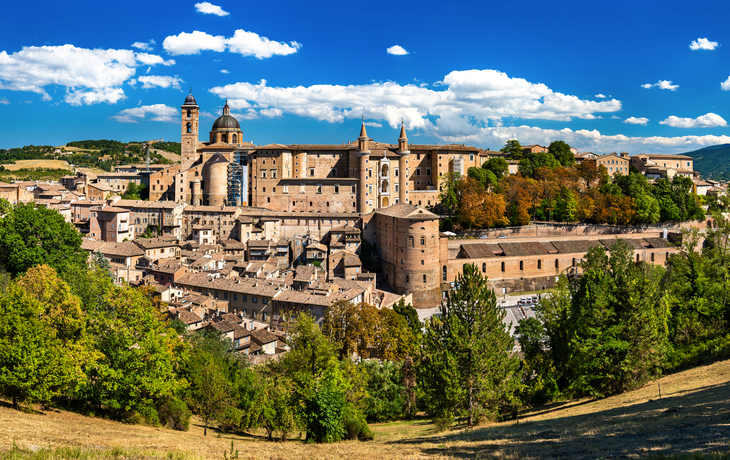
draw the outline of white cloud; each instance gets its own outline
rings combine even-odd
[[[9,105],[12,103],[6,98],[2,97],[1,99],[0,97],[0,105]]]
[[[621,119],[621,117],[614,115],[610,117],[612,118],[610,119]]]
[[[598,93],[600,94],[596,94],[595,97],[598,98],[602,99],[606,98],[606,96],[602,94]]]
[[[155,40],[152,39],[148,42],[136,42],[131,45],[134,48],[136,48],[142,51],[149,51],[153,49],[155,44],[156,44]]]
[[[399,45],[395,45],[390,47],[386,50],[388,54],[395,55],[405,55],[409,54],[409,52]]]
[[[180,89],[180,83],[183,83],[183,80],[177,77],[163,76],[141,76],[136,80],[143,85],[142,88],[147,89],[157,87],[168,88],[172,87],[173,88]]]
[[[730,77],[728,77],[728,79],[723,82],[721,82],[721,90],[728,91],[730,91]]]
[[[274,55],[287,55],[295,53],[303,46],[295,41],[288,43],[272,41],[253,32],[237,29],[232,37],[214,36],[204,32],[196,31],[189,33],[183,32],[178,35],[168,36],[163,43],[163,47],[170,55],[184,55],[197,54],[203,51],[211,51],[222,52],[226,50],[246,56],[253,56],[259,59],[268,58]]]
[[[624,123],[630,124],[641,125],[646,125],[649,120],[648,118],[644,117],[630,117],[626,119],[625,118]]]
[[[554,140],[562,140],[581,151],[606,152],[624,151],[636,153],[649,151],[655,153],[680,153],[698,149],[706,146],[730,143],[730,136],[715,136],[711,135],[701,136],[657,137],[630,137],[622,134],[606,135],[596,130],[548,129],[524,125],[516,127],[487,127],[481,128],[474,134],[467,136],[450,136],[442,138],[444,142],[463,143],[474,145],[502,146],[508,139],[528,139],[532,142],[547,145]]]
[[[691,50],[714,50],[718,46],[718,42],[709,41],[707,38],[699,38],[696,40],[691,42],[689,46]]]
[[[165,60],[161,56],[144,53],[137,53],[136,56],[137,61],[144,65],[156,65],[160,64],[166,66],[171,66],[175,64],[175,61],[171,59],[169,60]]]
[[[183,32],[178,35],[169,36],[164,39],[162,46],[170,55],[185,55],[198,54],[202,51],[212,51],[221,52],[226,49],[226,39],[222,36],[215,36],[199,31],[194,31],[190,33]]]
[[[373,122],[365,122],[365,125],[368,126],[380,128],[382,127],[382,125],[381,123]]]
[[[9,54],[5,51],[0,51],[0,89],[34,92],[41,95],[43,100],[51,100],[47,87],[57,85],[66,88],[65,101],[73,105],[90,104],[103,102],[114,103],[125,98],[121,85],[131,79],[140,65],[172,65],[175,61],[166,61],[158,56],[145,53],[136,53],[131,50],[101,49],[91,49],[79,48],[72,45],[57,46],[24,47],[19,51]]]
[[[451,133],[463,134],[473,132],[487,122],[495,123],[507,117],[569,121],[574,117],[591,118],[598,112],[617,112],[622,108],[619,100],[591,101],[553,91],[544,84],[530,82],[520,78],[512,78],[496,70],[453,71],[445,76],[438,90],[418,86],[414,84],[400,85],[393,82],[379,82],[363,85],[322,85],[290,87],[268,87],[265,80],[255,84],[244,82],[212,88],[211,92],[228,100],[232,108],[250,107],[258,111],[275,107],[286,113],[331,122],[341,122],[346,119],[359,118],[362,114],[373,120],[383,120],[392,127],[398,127],[402,116],[410,128],[430,129],[444,135]]]
[[[682,118],[674,116],[671,116],[659,123],[667,126],[682,128],[702,128],[725,127],[727,126],[727,122],[719,115],[712,113],[706,113],[708,114],[694,118]]]
[[[178,110],[163,104],[155,104],[126,109],[111,117],[120,122],[131,123],[137,123],[141,120],[168,122],[177,122]],[[146,117],[150,114],[150,118]]]
[[[86,91],[80,90],[69,89],[63,100],[73,106],[90,105],[97,103],[107,103],[114,104],[126,98],[126,97],[122,89],[117,87],[105,87],[107,88],[94,89]]]
[[[652,87],[656,87],[660,89],[675,91],[678,87],[679,89],[679,85],[674,85],[673,86],[672,81],[665,80],[661,80],[654,84],[649,83],[641,85],[642,88],[651,89]]]
[[[229,74],[230,72],[228,70],[224,69],[223,68],[220,72],[224,74]]]
[[[230,13],[223,10],[220,6],[214,5],[208,2],[195,3],[196,11],[205,14],[211,14],[219,16],[228,16]]]

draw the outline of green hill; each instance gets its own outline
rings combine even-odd
[[[694,158],[694,169],[700,172],[702,178],[706,179],[721,180],[730,180],[730,144],[724,144],[706,147],[695,151],[683,153]]]

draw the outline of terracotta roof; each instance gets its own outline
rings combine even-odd
[[[432,220],[439,219],[439,216],[421,207],[415,206],[408,203],[398,203],[386,208],[380,208],[374,212],[380,214],[392,217],[403,218],[413,220]]]
[[[145,254],[143,250],[139,248],[136,244],[130,241],[120,242],[122,243],[111,242],[107,243],[99,249],[103,254],[108,255],[106,254],[112,255],[128,257],[129,256],[142,256]]]
[[[262,329],[259,329],[251,332],[251,339],[255,342],[262,346],[269,343],[276,342],[278,339],[276,335],[266,330]]]
[[[495,257],[494,253],[491,250],[486,244],[462,244],[459,251],[458,258],[484,258]]]
[[[653,248],[671,248],[672,246],[668,241],[662,238],[652,237],[648,237],[650,238],[644,238],[645,241]]]
[[[152,271],[166,274],[173,274],[184,268],[182,262],[174,259],[161,259],[156,266]]]
[[[202,322],[202,318],[188,310],[184,309],[178,310],[178,318],[187,325],[189,325],[197,323]]]
[[[235,278],[231,279],[225,278],[214,278],[205,273],[199,273],[195,274],[187,274],[173,283],[179,286],[187,286],[199,288],[205,290],[215,290],[254,295],[272,298],[277,296],[281,290],[280,286],[275,286],[265,280],[242,278]]]
[[[138,238],[133,241],[141,248],[144,249],[152,249],[161,248],[176,247],[178,246],[177,241],[170,240],[159,238]]]
[[[98,249],[105,245],[106,243],[102,241],[86,240],[86,239],[82,241],[81,245],[81,249],[94,252]]]

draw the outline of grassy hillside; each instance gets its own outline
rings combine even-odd
[[[702,178],[717,180],[730,180],[730,144],[722,144],[708,147],[694,151],[683,153],[694,158],[694,169],[701,173]]]
[[[241,458],[274,459],[308,458],[334,459],[357,458],[377,459],[470,458],[519,459],[596,458],[730,458],[730,361],[723,361],[665,377],[636,391],[598,401],[582,400],[545,406],[520,414],[519,420],[500,424],[490,424],[471,430],[460,429],[438,434],[427,420],[420,420],[372,425],[376,440],[369,442],[345,442],[328,445],[308,445],[295,438],[283,443],[264,441],[263,432],[242,436],[212,431],[206,438],[199,420],[194,419],[189,432],[177,432],[165,429],[130,425],[53,410],[43,410],[42,414],[22,413],[0,406],[0,459],[123,458],[222,459],[233,443]],[[662,395],[659,400],[659,383]]]

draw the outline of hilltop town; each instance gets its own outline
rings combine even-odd
[[[608,248],[617,237],[627,240],[639,260],[662,266],[678,249],[671,243],[680,237],[681,225],[648,226],[556,224],[547,223],[463,233],[480,239],[456,238],[454,233],[440,232],[440,216],[433,212],[444,189],[444,177],[456,174],[465,176],[470,168],[480,168],[492,158],[507,158],[507,153],[463,145],[409,145],[405,125],[394,144],[372,141],[363,122],[358,140],[340,145],[256,145],[243,141],[242,129],[225,104],[222,115],[213,123],[206,142],[199,141],[199,106],[191,93],[181,107],[181,162],[171,165],[125,165],[112,172],[96,174],[86,170],[52,184],[43,182],[0,184],[0,195],[11,203],[33,202],[57,211],[84,236],[82,247],[90,256],[98,252],[108,259],[115,282],[153,287],[173,317],[181,321],[191,330],[206,328],[221,332],[234,341],[237,350],[250,355],[283,353],[284,313],[308,310],[320,324],[328,307],[338,301],[365,302],[386,309],[402,300],[418,309],[434,309],[452,289],[465,264],[476,264],[499,295],[554,288],[560,275],[577,274],[582,257],[596,244]],[[697,195],[724,195],[723,183],[700,180],[690,157],[679,155],[643,155],[579,153],[572,148],[576,162],[604,169],[608,175],[628,175],[631,166],[649,179],[688,177]],[[122,199],[130,186],[147,188],[148,200]],[[522,147],[524,154],[547,154],[547,146],[529,145]],[[506,159],[510,175],[518,172],[518,160]]]

